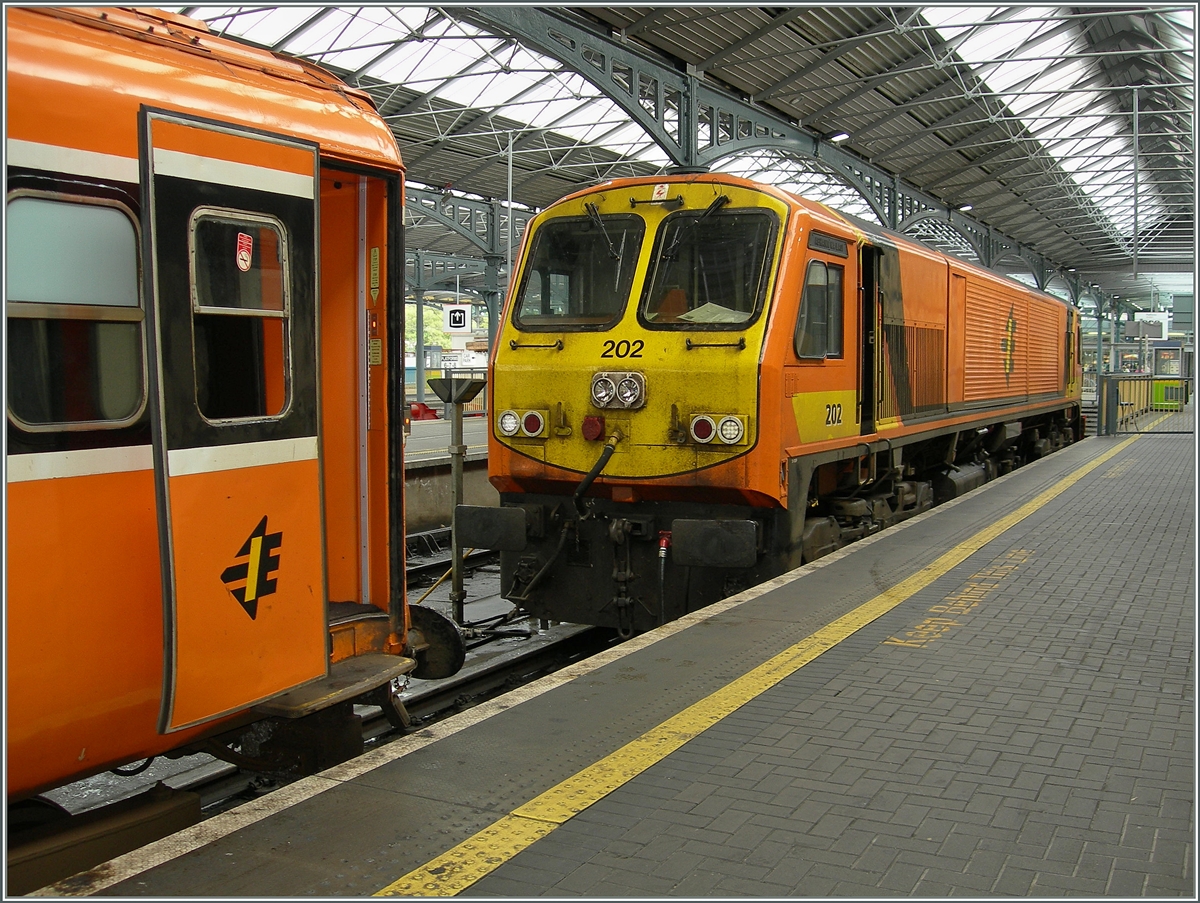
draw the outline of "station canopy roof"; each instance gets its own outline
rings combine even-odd
[[[905,183],[1017,241],[1106,292],[1147,306],[1193,290],[1195,262],[1194,8],[1190,3],[1137,6],[953,7],[780,6],[542,7],[749,101],[901,178]],[[485,198],[508,200],[510,160],[513,203],[541,208],[578,187],[612,177],[660,173],[672,163],[663,149],[595,84],[559,62],[475,24],[470,9],[450,6],[279,7],[205,7],[176,8],[226,34],[316,62],[370,93],[398,138],[411,182]],[[827,169],[782,145],[721,159],[716,168],[776,184],[864,218],[877,219],[856,191]],[[449,253],[471,253],[451,236],[422,227],[409,230],[409,245]]]

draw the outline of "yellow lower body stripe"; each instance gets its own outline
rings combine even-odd
[[[756,697],[937,580],[995,538],[1049,502],[1138,439],[1136,435],[1113,447],[1002,519],[985,528],[906,579],[839,618],[592,765],[546,791],[452,849],[377,892],[375,896],[453,896],[467,888],[558,827]]]

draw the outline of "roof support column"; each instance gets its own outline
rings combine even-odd
[[[500,282],[500,270],[505,261],[504,256],[493,254],[485,255],[484,287],[480,294],[484,302],[488,317],[488,340],[489,348],[493,347],[499,328],[499,320],[502,310],[505,292]]]
[[[415,377],[416,401],[420,403],[425,401],[426,383],[424,324],[424,289],[418,286],[414,291],[414,303],[416,312],[414,344],[415,350]]]
[[[1133,115],[1132,119],[1133,131],[1133,151],[1132,155],[1133,165],[1133,276],[1136,277],[1138,273],[1139,219],[1139,163],[1138,159],[1139,151],[1139,94],[1138,87],[1133,87]]]

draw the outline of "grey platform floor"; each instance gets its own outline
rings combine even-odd
[[[494,869],[461,893],[489,897],[1089,896],[1195,896],[1195,446],[1192,434],[1170,432],[1170,418],[1136,436],[1089,439],[756,592],[732,607],[655,636],[551,683],[541,695],[523,695],[404,739],[410,750],[317,777],[320,790],[224,833],[211,821],[148,852],[142,866],[129,856],[46,891],[159,896],[321,896],[374,894],[836,619],[938,561],[940,556],[1118,447],[1117,453],[912,595]]]

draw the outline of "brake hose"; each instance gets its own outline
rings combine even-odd
[[[615,430],[608,439],[597,461],[578,486],[573,497],[574,507],[581,520],[586,516],[581,508],[581,501],[588,488],[604,469],[615,450],[617,443],[623,438],[619,430]]]
[[[619,430],[614,430],[605,445],[598,460],[581,482],[574,493],[573,503],[581,521],[585,516],[580,507],[581,499],[586,491],[607,464],[622,436]],[[555,550],[529,582],[519,595],[512,593],[516,585],[515,580],[507,599],[520,602],[528,601],[529,594],[545,575],[561,553],[566,541],[569,523],[564,521]]]

